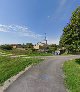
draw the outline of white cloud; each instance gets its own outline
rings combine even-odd
[[[59,42],[59,39],[48,39],[48,44],[57,44],[58,46]]]
[[[0,32],[11,32],[16,33],[21,36],[25,36],[35,38],[39,38],[43,35],[37,34],[34,32],[30,31],[28,27],[24,26],[14,25],[4,25],[0,24]]]
[[[5,25],[0,24],[0,31],[3,32],[9,32],[9,27]]]

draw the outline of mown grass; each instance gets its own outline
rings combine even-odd
[[[64,68],[65,76],[65,81],[66,85],[69,90],[69,92],[80,92],[80,59],[75,59],[77,60],[71,60],[64,63],[64,67],[62,68]]]
[[[32,64],[36,64],[42,61],[42,59],[34,58],[22,58],[16,57],[18,58],[4,57],[0,57],[0,84],[4,83],[6,80],[13,76],[17,74],[21,71],[23,70],[28,66]]]

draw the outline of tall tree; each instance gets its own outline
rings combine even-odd
[[[60,39],[60,45],[61,47],[65,47],[68,51],[68,52],[72,53],[75,52],[79,52],[80,50],[80,7],[78,7],[72,14],[72,16],[70,20],[70,24],[69,22],[65,28],[64,27],[63,33]]]

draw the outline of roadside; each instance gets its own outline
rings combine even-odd
[[[12,82],[14,83],[10,85],[4,92],[67,92],[67,89],[65,88],[64,81],[64,76],[62,68],[63,63],[67,60],[73,59],[76,58],[80,58],[80,56],[58,56],[54,57],[47,57],[47,58],[46,62],[43,62],[35,66],[34,66],[27,71],[22,75],[14,82]]]
[[[8,82],[10,82],[10,79],[9,78],[10,78],[15,75],[19,73],[21,71],[25,71],[23,70],[27,67],[31,67],[29,66],[40,63],[40,62],[44,60],[40,58],[29,58],[15,57],[10,57],[2,56],[4,57],[0,56],[0,85],[4,86],[2,85],[4,85],[6,80],[8,79],[9,79],[7,82],[6,84],[8,83],[9,84]],[[22,74],[22,73],[21,72],[21,74]],[[12,79],[13,79],[13,78],[12,77]],[[2,88],[2,87],[1,86],[1,88]]]
[[[77,60],[71,60],[64,63],[64,67],[63,67],[65,75],[65,82],[66,86],[69,90],[71,92],[80,92],[80,59],[75,59]]]

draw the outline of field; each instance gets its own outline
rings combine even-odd
[[[28,66],[32,64],[36,64],[44,60],[36,58],[27,58],[15,57],[17,58],[7,57],[6,56],[4,57],[0,56],[0,84],[4,83],[6,80],[13,76],[17,74],[21,71],[23,70]]]
[[[80,59],[75,59],[77,60],[71,60],[67,62],[64,63],[64,67],[65,77],[65,83],[67,87],[69,90],[69,92],[80,92]]]
[[[20,55],[33,56],[52,56],[52,54],[51,53],[39,52],[34,52],[36,51],[33,52],[29,50],[28,51],[26,50],[17,49],[7,50],[1,50],[0,48],[0,55]]]

